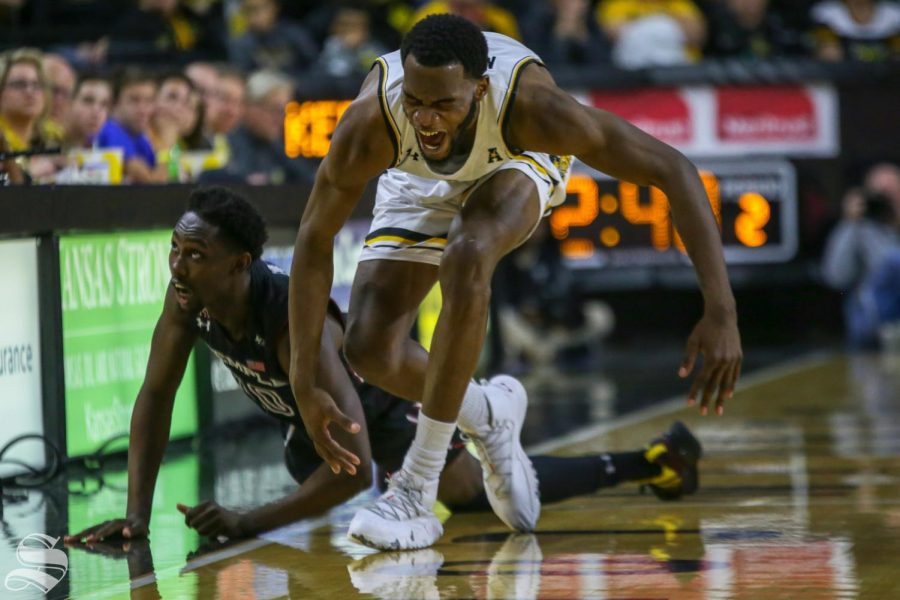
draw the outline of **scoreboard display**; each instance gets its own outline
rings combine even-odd
[[[580,268],[648,266],[689,263],[682,240],[672,221],[668,200],[662,191],[608,178],[581,165],[576,165],[569,181],[567,202],[554,210],[550,217],[551,234],[560,241],[563,255],[572,267]],[[734,264],[785,262],[795,255],[798,243],[796,177],[792,164],[783,160],[697,162],[711,209],[720,228],[727,262]]]

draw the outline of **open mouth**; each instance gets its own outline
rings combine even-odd
[[[424,150],[432,152],[435,152],[439,150],[446,136],[446,131],[417,130],[421,144]]]
[[[173,280],[172,284],[175,291],[177,301],[182,305],[186,305],[189,301],[193,294],[190,288],[187,287],[180,283]]]

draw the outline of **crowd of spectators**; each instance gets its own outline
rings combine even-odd
[[[816,56],[824,60],[886,61],[900,58],[900,3],[887,0],[825,0],[814,2],[751,0],[437,0],[280,1],[276,0],[138,0],[111,3],[97,0],[0,0],[0,142],[0,151],[61,149],[61,154],[31,156],[3,162],[8,181],[57,182],[163,182],[205,179],[267,183],[309,180],[314,168],[303,159],[286,159],[282,129],[285,104],[295,95],[297,82],[312,77],[361,77],[378,55],[397,47],[402,35],[419,19],[437,12],[455,12],[488,29],[522,40],[551,66],[611,64],[625,69],[692,63],[706,58],[729,57],[751,60],[785,56]]]

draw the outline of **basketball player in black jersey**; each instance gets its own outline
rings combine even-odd
[[[138,538],[148,535],[155,482],[168,438],[173,402],[195,340],[199,337],[224,361],[244,391],[266,413],[279,420],[286,438],[285,463],[300,487],[290,495],[248,512],[237,514],[209,500],[195,507],[177,506],[185,515],[185,523],[205,536],[238,538],[252,535],[326,511],[372,485],[372,459],[384,472],[398,470],[415,434],[415,405],[359,381],[343,362],[341,347],[343,335],[342,314],[332,302],[322,335],[316,384],[330,393],[337,407],[330,417],[344,426],[333,428],[334,439],[361,458],[356,468],[334,471],[318,455],[301,419],[288,382],[288,277],[260,260],[267,234],[261,216],[244,198],[222,187],[196,190],[190,197],[189,207],[174,228],[169,261],[172,278],[152,341],[146,376],[133,410],[128,458],[128,497],[125,517],[101,523],[66,537],[66,543],[93,542],[115,537]],[[544,456],[531,457],[540,478],[540,492],[545,503],[587,493],[625,481],[643,481],[662,499],[673,499],[696,490],[700,445],[685,427],[677,422],[669,431],[640,451],[564,458]],[[478,461],[454,438],[437,496],[454,510],[488,510]],[[360,424],[355,434],[348,433],[352,422]]]

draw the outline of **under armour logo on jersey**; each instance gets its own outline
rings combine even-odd
[[[208,332],[210,331],[211,323],[207,310],[203,309],[196,317],[196,324],[199,329],[203,329]]]
[[[260,346],[265,346],[265,341],[260,335],[256,335],[255,338],[255,343]]]
[[[488,164],[495,162],[501,162],[502,158],[499,153],[497,147],[488,148]]]
[[[404,163],[407,159],[412,158],[413,161],[419,161],[419,156],[418,152],[413,151],[411,148],[407,148],[403,157],[397,164],[398,166]]]

